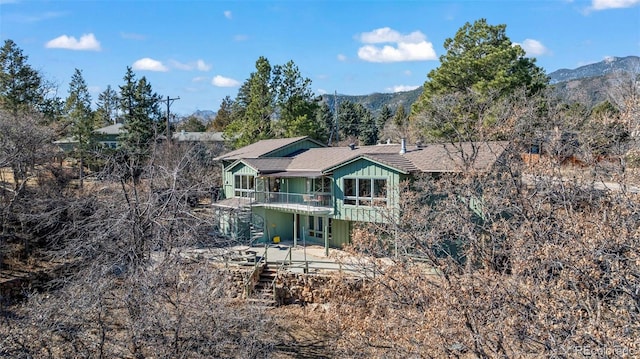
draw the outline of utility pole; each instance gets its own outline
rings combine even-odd
[[[331,127],[330,135],[328,145],[332,147],[333,138],[335,133],[335,142],[338,143],[339,141],[339,133],[338,112],[337,91],[334,91],[334,122],[332,126]]]
[[[168,95],[167,98],[159,101],[160,102],[166,102],[167,106],[166,128],[166,133],[167,141],[171,143],[172,137],[171,139],[170,119],[170,107],[173,102],[180,99],[180,97],[172,98],[171,99]]]

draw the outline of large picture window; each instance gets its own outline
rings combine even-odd
[[[343,178],[344,196],[344,203],[348,205],[372,206],[386,206],[387,202],[387,187],[386,189],[387,179],[358,178]]]
[[[234,197],[250,197],[254,191],[255,185],[255,177],[251,175],[234,175]]]

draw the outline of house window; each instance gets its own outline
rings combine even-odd
[[[352,205],[356,205],[357,203],[356,188],[356,179],[350,178],[345,178],[344,180],[343,178],[344,192],[344,203],[347,204]]]
[[[254,191],[255,185],[255,177],[251,175],[234,175],[234,193],[235,197],[250,197]]]
[[[343,179],[344,191],[344,203],[348,205],[372,206],[386,206],[387,202],[387,198],[386,179],[358,178],[347,178]]]
[[[331,191],[331,179],[328,177],[322,177],[320,178],[314,178],[313,181],[313,191],[316,193],[330,193]]]
[[[309,237],[322,239],[324,233],[323,231],[324,221],[327,220],[328,228],[328,235],[330,239],[331,227],[331,219],[325,219],[322,217],[312,216],[308,216],[308,228],[309,226],[308,233]]]

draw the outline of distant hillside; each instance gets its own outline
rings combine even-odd
[[[567,102],[577,102],[585,104],[590,108],[606,100],[612,101],[614,103],[619,103],[624,92],[624,88],[629,86],[633,78],[640,76],[640,57],[634,56],[629,56],[621,58],[615,57],[596,63],[580,67],[574,70],[568,70],[564,69],[553,72],[549,75],[551,77],[555,93],[562,99]]]
[[[640,73],[640,57],[636,56],[629,56],[625,57],[611,57],[599,62],[579,67],[575,69],[560,69],[549,74],[552,84],[580,79],[583,79],[613,74],[622,71],[636,74]]]
[[[189,116],[191,116],[195,117],[201,120],[205,123],[207,123],[215,119],[216,113],[216,112],[209,110],[198,110],[196,111]]]
[[[344,101],[350,101],[354,103],[359,103],[372,112],[376,116],[386,104],[395,112],[395,110],[400,104],[404,105],[406,110],[409,111],[411,106],[418,98],[422,92],[422,87],[417,88],[417,89],[409,91],[392,93],[376,93],[368,95],[360,95],[356,96],[339,94],[336,96],[328,94],[322,96],[322,99],[328,103],[329,107],[333,109],[335,100],[336,100],[340,103]]]
[[[550,80],[558,96],[568,102],[581,102],[590,107],[620,94],[615,87],[620,85],[621,79],[630,74],[640,75],[640,56],[628,56],[626,57],[612,57],[599,62],[579,67],[575,69],[560,69],[549,74]],[[369,95],[357,96],[337,95],[337,101],[350,101],[362,104],[376,115],[384,105],[388,105],[393,111],[401,102],[409,111],[411,106],[418,98],[422,92],[422,86],[412,91],[393,93],[376,93]],[[334,100],[332,95],[325,95],[326,99],[332,109]]]
[[[558,96],[568,102],[582,102],[591,107],[616,95],[613,89],[619,82],[621,73],[640,75],[640,56],[627,56],[625,57],[612,57],[600,62],[579,67],[575,69],[562,69],[549,73],[550,80]],[[422,86],[414,90],[392,93],[375,93],[367,95],[339,95],[328,94],[322,95],[322,101],[326,101],[331,109],[333,109],[335,100],[339,102],[348,101],[361,104],[376,116],[386,104],[394,111],[398,105],[403,104],[408,113],[411,106],[422,93]],[[215,113],[211,111],[197,111],[201,113],[208,113],[210,119],[215,118]],[[205,117],[200,115],[193,114],[198,117]]]

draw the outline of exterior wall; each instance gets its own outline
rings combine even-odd
[[[256,175],[256,171],[250,167],[245,165],[241,163],[237,165],[231,170],[225,168],[223,176],[224,198],[234,198],[234,177],[236,174],[247,175]]]
[[[293,235],[294,231],[293,224],[293,214],[266,209],[258,207],[254,207],[254,211],[257,211],[264,219],[265,226],[264,231],[264,237],[271,241],[272,241],[274,236],[279,236],[282,241],[293,241]]]
[[[398,207],[399,186],[401,179],[401,174],[386,167],[364,159],[359,160],[336,169],[333,174],[334,180],[333,189],[335,200],[334,219],[362,222],[386,222],[389,215],[393,213],[393,209]],[[344,199],[344,178],[360,178],[385,179],[387,184],[387,207],[366,206],[345,204]]]
[[[295,143],[281,148],[268,155],[267,157],[284,157],[294,152],[305,149],[314,148],[318,148],[323,147],[308,139],[306,139]]]
[[[280,189],[281,192],[294,193],[307,193],[306,186],[306,178],[282,178],[283,183],[281,184]]]
[[[352,229],[351,222],[342,220],[332,219],[332,237],[329,243],[329,247],[339,248],[346,244],[350,243],[351,227]]]

